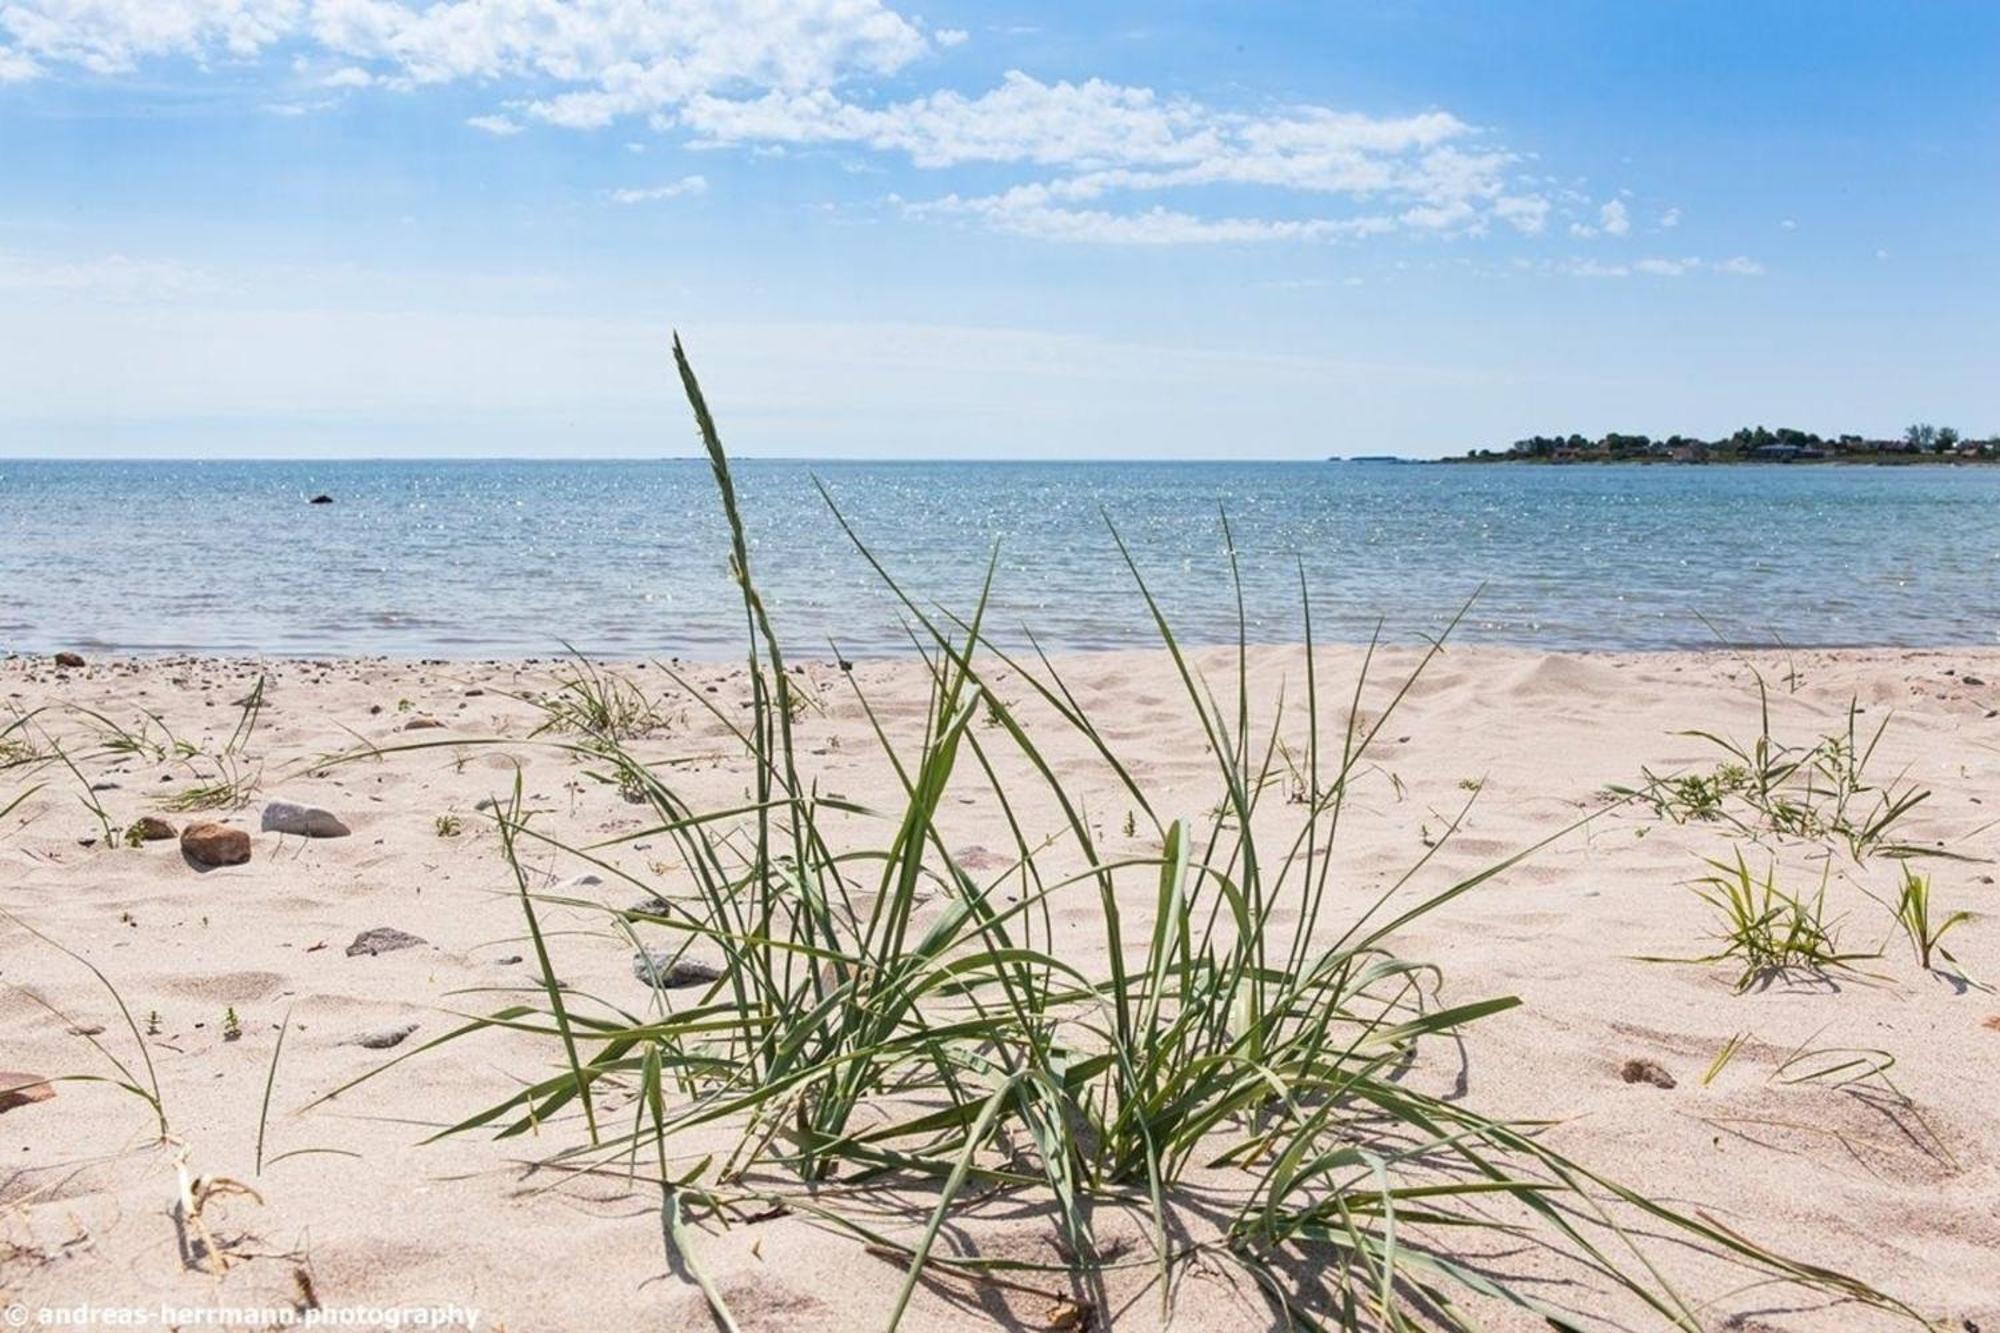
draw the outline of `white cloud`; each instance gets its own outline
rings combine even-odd
[[[164,56],[224,56],[247,60],[296,29],[304,14],[306,0],[12,0],[0,6],[0,33],[11,39],[16,55],[45,62],[76,65],[100,75],[130,72],[144,58]]]
[[[25,81],[39,76],[42,72],[41,67],[33,60],[15,50],[0,46],[0,84]]]
[[[1681,257],[1646,257],[1628,263],[1600,261],[1592,258],[1576,257],[1539,264],[1523,261],[1518,266],[1531,270],[1590,278],[1621,278],[1637,275],[1666,278],[1677,278],[1693,273],[1710,273],[1743,276],[1758,276],[1765,271],[1761,264],[1747,257],[1740,256],[1720,261],[1708,261],[1696,256]]]
[[[221,290],[221,285],[212,275],[200,269],[172,262],[133,259],[118,253],[90,259],[42,259],[0,252],[0,291],[53,292],[100,300],[144,302],[211,293]]]
[[[1572,236],[1582,239],[1591,239],[1600,235],[1625,236],[1630,230],[1629,208],[1620,200],[1611,200],[1600,207],[1596,224],[1577,222],[1570,224],[1569,232]]]
[[[1743,276],[1761,276],[1766,270],[1761,263],[1748,257],[1739,255],[1716,263],[1712,267],[1716,272]]]
[[[1535,235],[1544,232],[1551,205],[1547,199],[1539,196],[1520,196],[1506,195],[1495,200],[1492,209],[1495,216],[1504,220],[1524,234]]]
[[[615,203],[627,205],[705,193],[709,185],[704,176],[691,175],[674,182],[655,187],[618,189],[610,192],[608,197]]]
[[[638,117],[701,146],[740,146],[758,150],[826,144],[900,155],[925,171],[982,163],[1043,169],[1041,232],[1188,236],[1365,234],[1390,216],[1412,231],[1480,236],[1496,217],[1529,236],[1545,230],[1550,203],[1511,178],[1518,158],[1441,108],[1381,117],[1310,104],[1241,112],[1106,79],[1048,82],[1015,70],[983,92],[943,89],[892,102],[869,101],[853,91],[969,39],[962,29],[931,30],[880,0],[206,0],[0,0],[0,80],[35,78],[65,64],[104,73],[126,72],[146,58],[251,59],[282,45],[300,73],[337,66],[317,82],[331,88],[405,91],[454,82],[513,86],[504,107],[465,122],[491,135],[514,136],[528,118],[583,131]],[[1345,198],[1355,217],[1202,218],[1171,206],[1119,211],[1112,196],[1231,185]],[[1603,206],[1598,227],[1615,236],[1629,227],[1623,202]],[[1030,215],[1018,201],[990,214],[1003,230],[1020,230]],[[310,110],[314,105],[294,96],[273,105]]]
[[[1678,277],[1692,270],[1699,268],[1701,261],[1697,258],[1672,259],[1668,258],[1649,258],[1635,261],[1631,268],[1636,272],[1655,276]]]
[[[1682,214],[1679,207],[1670,207],[1658,218],[1658,226],[1665,231],[1679,226]]]
[[[1780,221],[1779,225],[1780,229],[1787,231],[1796,230],[1798,224],[1792,219],[1788,218]]]
[[[1040,188],[1029,186],[999,195],[965,199],[955,196],[906,206],[905,212],[914,217],[970,217],[997,231],[1043,240],[1100,244],[1156,246],[1174,245],[1318,241],[1365,236],[1394,230],[1394,222],[1384,217],[1317,219],[1205,218],[1161,207],[1125,214],[1052,205]]]

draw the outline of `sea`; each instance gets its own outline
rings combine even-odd
[[[1323,462],[1000,462],[738,460],[733,472],[749,540],[750,573],[789,652],[824,659],[908,654],[927,639],[909,603],[939,626],[972,616],[985,589],[984,626],[998,642],[1061,651],[1137,648],[1161,643],[1147,592],[1181,643],[1299,642],[1310,622],[1315,641],[1416,643],[1449,631],[1455,640],[1563,650],[1639,650],[1734,645],[1974,645],[2000,641],[2000,468],[1821,466],[1517,466]],[[0,653],[84,652],[469,658],[549,656],[569,649],[609,657],[729,658],[742,653],[747,629],[717,487],[704,458],[644,461],[0,461]]]

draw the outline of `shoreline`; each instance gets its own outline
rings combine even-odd
[[[486,802],[520,789],[540,835],[594,851],[588,859],[535,840],[524,863],[534,889],[623,909],[648,893],[685,891],[683,855],[593,756],[559,748],[576,732],[534,734],[566,663],[191,658],[97,660],[59,675],[43,661],[0,660],[0,697],[74,751],[80,770],[0,768],[0,810],[25,786],[46,784],[0,818],[0,908],[103,969],[143,1030],[178,1147],[154,1146],[150,1108],[106,1083],[60,1082],[50,1100],[0,1109],[0,1242],[22,1257],[0,1285],[29,1304],[286,1304],[303,1268],[327,1305],[458,1302],[512,1328],[706,1327],[703,1295],[662,1253],[658,1194],[614,1171],[569,1176],[547,1159],[583,1141],[573,1113],[515,1139],[430,1135],[561,1066],[521,1032],[419,1050],[470,1014],[540,993],[517,890]],[[1967,860],[1920,858],[1943,909],[1973,912],[1945,943],[1968,978],[1999,980],[2000,648],[1554,653],[1453,643],[1415,682],[1354,779],[1329,912],[1335,926],[1407,874],[1420,897],[1593,816],[1532,858],[1397,934],[1398,954],[1442,969],[1440,1002],[1521,999],[1407,1077],[1489,1114],[1538,1123],[1560,1151],[1801,1259],[1834,1266],[1943,1318],[2000,1322],[1989,1262],[2000,1245],[2000,1136],[1984,1092],[2000,1081],[2000,998],[1918,967],[1884,904],[1902,863],[1796,839],[1745,840],[1728,820],[1675,821],[1603,793],[1643,774],[1712,773],[1727,758],[1692,728],[1747,744],[1761,726],[1752,665],[1766,675],[1773,738],[1800,747],[1886,722],[1872,780],[1928,789],[1896,835]],[[749,1224],[701,1223],[698,1256],[746,1329],[880,1327],[902,1270],[794,1212]],[[798,663],[797,762],[824,798],[894,813],[904,796],[873,732],[878,724],[905,759],[921,748],[930,712],[923,664],[908,658]],[[1164,651],[1057,655],[1062,681],[1164,817],[1202,818],[1218,799],[1213,765]],[[1711,953],[1715,924],[1690,885],[1736,847],[1790,891],[1827,890],[1827,918],[1862,963],[1738,991],[1728,964],[1641,962]],[[135,1042],[88,970],[20,929],[0,934],[0,1038],[9,1068],[53,1077],[110,1072],[81,1029],[131,1061]],[[699,811],[739,808],[753,775],[729,732],[747,697],[743,662],[686,664],[688,691],[633,663],[645,710],[630,745]],[[1151,855],[1151,829],[1095,751],[1009,670],[993,677],[1087,810],[1107,857]],[[1733,1274],[1667,1246],[1656,1256],[1693,1297],[1786,1333],[1904,1327],[1857,1304],[1811,1300],[1787,1316]],[[584,909],[549,903],[542,920],[555,969],[576,991],[643,1011],[631,948]],[[208,1221],[234,1258],[220,1279],[179,1260],[166,1205],[182,1152],[193,1171],[249,1182],[259,1196],[218,1199]],[[1006,872],[1007,827],[969,761],[939,807],[941,843],[985,879]],[[1045,1325],[1047,1299],[1000,1290],[982,1304],[945,1279],[918,1287],[908,1327],[973,1330],[1000,1316]],[[968,1208],[950,1243],[1009,1261],[1060,1263],[1050,1228],[1033,1210]],[[1253,731],[1273,721],[1294,754],[1305,713],[1300,649],[1250,648]],[[248,835],[249,862],[202,870],[170,842],[107,846],[140,816],[221,822]],[[1178,1327],[1265,1326],[1256,1289],[1192,1269],[1177,1295]],[[1808,1043],[1892,1054],[1892,1086],[1791,1079],[1786,1059]],[[248,784],[221,809],[174,809],[213,775],[261,672],[270,676],[233,774]],[[1361,649],[1321,646],[1322,731],[1338,746]],[[1094,892],[1051,897],[1051,931],[1084,961],[1104,926]],[[1120,1329],[1159,1327],[1144,1263],[1106,1271]],[[1644,1325],[1611,1291],[1577,1289],[1526,1256],[1518,1266],[1548,1299]],[[904,1241],[921,1232],[933,1192],[885,1186],[869,1223]],[[325,808],[351,836],[310,839],[261,827],[277,798]],[[1359,718],[1373,727],[1421,649],[1382,649]],[[1276,753],[1258,821],[1281,835],[1297,821],[1296,780]],[[555,1234],[595,1255],[593,1282],[519,1262]],[[976,715],[966,730],[1010,782],[1032,776],[999,727]],[[1015,812],[1035,839],[1060,827],[1046,801],[1022,797]],[[1201,649],[1192,656],[1227,698],[1235,651]],[[1106,1213],[1105,1243],[1145,1247],[1148,1230]],[[1136,879],[1119,901],[1143,930],[1155,889]],[[1547,1327],[1504,1307],[1475,1309],[1497,1331]],[[385,928],[418,941],[376,955],[355,946]],[[416,1050],[387,1073],[315,1106],[351,1080]],[[715,1145],[697,1135],[678,1148],[690,1168]],[[138,737],[115,745],[84,708]]]

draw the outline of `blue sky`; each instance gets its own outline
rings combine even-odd
[[[795,455],[1316,457],[1353,452],[1453,453],[1538,432],[1720,433],[1750,423],[1891,434],[1917,418],[2000,434],[2000,6],[1983,3],[1326,3],[1135,5],[815,0],[0,0],[0,453],[16,455],[661,455],[691,448],[664,354],[668,330],[681,329],[738,452]]]

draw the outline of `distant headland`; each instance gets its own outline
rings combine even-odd
[[[1850,462],[1890,464],[2000,461],[2000,435],[1981,440],[1966,438],[1953,428],[1921,423],[1908,427],[1898,439],[1872,439],[1851,433],[1830,438],[1793,428],[1745,427],[1722,439],[1708,440],[1680,435],[1657,439],[1641,434],[1611,433],[1593,441],[1581,435],[1528,437],[1505,449],[1477,448],[1438,461],[1460,463],[1544,463],[1647,462],[1695,464]]]

